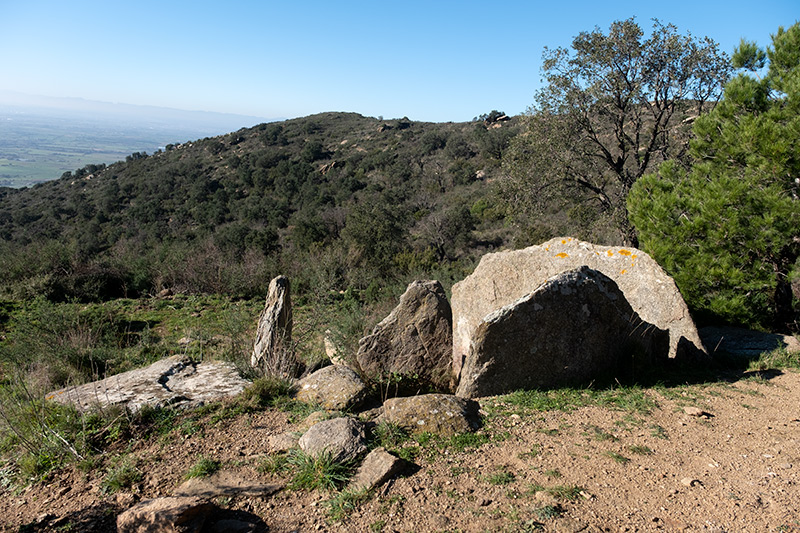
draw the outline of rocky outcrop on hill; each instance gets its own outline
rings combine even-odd
[[[476,329],[487,315],[531,293],[552,276],[582,266],[587,266],[604,274],[615,282],[641,319],[669,332],[670,340],[670,357],[689,357],[706,358],[707,354],[684,301],[674,282],[650,256],[636,248],[599,246],[569,238],[559,238],[521,250],[492,253],[483,256],[473,274],[453,286],[451,302],[453,313],[453,369],[456,376],[460,375],[463,362],[469,353],[471,340]]]
[[[360,341],[357,359],[359,365],[365,376],[376,381],[382,381],[388,377],[406,381],[415,386],[443,391],[452,389],[451,353],[452,349],[452,313],[443,288],[438,281],[414,281],[408,287],[396,308],[374,328],[373,333]]]
[[[668,333],[641,320],[612,279],[597,271],[584,266],[554,276],[530,294],[487,315],[474,331],[469,352],[462,370],[457,395],[470,398],[505,394],[518,390],[543,389],[585,384],[600,379],[618,377],[620,372],[628,373],[632,368],[650,368],[657,360],[666,360],[669,349]]]
[[[66,388],[49,393],[46,399],[73,405],[81,411],[113,405],[120,405],[134,413],[146,405],[154,407],[173,405],[189,407],[198,406],[205,402],[235,396],[242,392],[249,382],[240,377],[233,364],[218,361],[196,362],[184,356],[176,355],[157,362],[147,367],[118,374],[96,382]]]

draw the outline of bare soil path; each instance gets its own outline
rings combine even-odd
[[[223,507],[257,515],[271,532],[310,531],[364,532],[493,531],[613,532],[633,531],[800,532],[800,372],[775,372],[764,374],[745,374],[728,381],[644,390],[644,396],[655,405],[648,411],[592,406],[563,411],[532,411],[490,397],[480,402],[487,415],[486,442],[476,448],[443,450],[410,442],[421,449],[415,461],[419,469],[384,486],[337,520],[330,519],[329,492],[283,490],[265,498],[236,496],[216,500]],[[185,424],[164,435],[120,444],[144,476],[131,490],[105,495],[101,489],[109,464],[85,471],[69,468],[48,481],[18,491],[4,484],[0,496],[0,531],[114,531],[115,515],[140,500],[172,494],[201,455],[221,461],[226,472],[254,482],[286,483],[285,475],[265,473],[258,468],[267,453],[267,437],[291,429],[286,412],[266,410],[195,427]]]

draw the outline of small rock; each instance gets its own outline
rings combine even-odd
[[[319,456],[327,452],[335,462],[345,462],[356,458],[367,450],[364,425],[353,418],[342,417],[320,422],[311,427],[299,440],[299,446],[303,451],[312,456]]]
[[[302,379],[298,384],[297,399],[305,403],[318,404],[327,410],[334,411],[351,409],[360,405],[366,397],[368,390],[367,386],[356,372],[345,366],[332,365],[323,368]]]
[[[687,416],[708,418],[713,417],[713,415],[696,407],[688,406],[683,409],[684,413],[688,415]]]
[[[287,432],[277,435],[272,435],[267,438],[267,446],[270,453],[281,453],[286,452],[297,446],[299,438],[291,432]]]
[[[681,484],[688,487],[699,486],[697,485],[702,486],[702,482],[700,480],[693,478],[689,477],[685,477],[681,479]]]
[[[170,497],[147,500],[140,503],[117,516],[117,531],[121,533],[136,533],[150,531],[169,533],[187,530],[192,531],[200,531],[208,515],[218,509],[215,505],[201,498],[193,497]]]
[[[405,461],[396,457],[388,452],[383,447],[379,447],[368,454],[357,471],[350,486],[355,489],[373,489],[383,484],[405,467]]]
[[[134,495],[126,492],[122,492],[117,494],[115,498],[116,503],[121,507],[125,508],[129,507],[135,503],[136,499]]]
[[[792,468],[792,464],[790,463],[783,463],[778,466],[782,469],[787,470]]]

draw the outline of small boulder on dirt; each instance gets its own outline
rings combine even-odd
[[[356,357],[361,370],[368,379],[382,381],[388,376],[408,380],[413,386],[448,392],[452,386],[452,313],[443,288],[439,281],[413,281],[400,299],[399,303],[391,313],[375,327],[371,335],[361,339]]]
[[[639,319],[614,281],[600,272],[585,266],[556,275],[532,293],[488,315],[476,328],[471,341],[471,348],[463,367],[457,395],[472,398],[505,394],[518,390],[543,389],[586,384],[595,380],[619,377],[636,369],[647,369],[658,361],[667,359],[669,348],[669,333]]]
[[[205,499],[198,497],[191,496],[187,497],[168,497],[145,500],[117,516],[117,532],[122,533],[148,533],[156,531],[166,533],[182,533],[188,531],[201,531],[206,520],[210,514],[218,511],[218,507]]]
[[[670,336],[670,358],[707,360],[708,356],[684,300],[671,277],[646,253],[635,248],[618,246],[612,247],[596,245],[571,238],[556,238],[536,246],[518,250],[490,253],[483,256],[472,274],[453,286],[451,301],[454,327],[453,368],[456,377],[460,373],[464,358],[468,355],[474,331],[487,315],[531,293],[549,278],[562,272],[585,266],[601,272],[614,281],[642,320],[668,331]]]
[[[320,369],[302,379],[298,383],[297,399],[306,403],[318,405],[327,410],[334,411],[351,409],[360,405],[367,396],[368,387],[356,372],[345,366],[331,365]]]
[[[350,488],[357,490],[371,490],[387,482],[390,478],[399,473],[407,466],[407,462],[399,458],[386,451],[382,446],[371,451],[365,458],[350,483]]]
[[[350,417],[341,417],[320,422],[312,426],[299,440],[299,445],[302,451],[311,456],[318,457],[328,454],[334,462],[345,462],[353,460],[367,451],[365,429],[362,423]]]
[[[422,433],[427,432],[445,436],[451,436],[456,434],[475,431],[480,427],[479,405],[473,401],[447,394],[427,394],[417,396],[392,398],[385,401],[383,407],[383,414],[378,418],[378,422],[383,421],[394,424],[412,433]]]

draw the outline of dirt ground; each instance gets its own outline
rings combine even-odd
[[[488,443],[462,452],[429,450],[416,458],[417,469],[387,483],[338,521],[330,519],[327,492],[282,490],[265,497],[218,497],[219,506],[260,518],[260,530],[360,532],[497,531],[611,532],[628,531],[800,532],[800,372],[777,372],[740,375],[728,381],[647,390],[645,394],[657,404],[648,414],[603,407],[583,407],[568,411],[526,412],[514,407],[488,419],[483,431],[492,434]],[[109,495],[100,491],[104,469],[63,471],[48,482],[15,491],[5,486],[0,494],[0,531],[114,531],[116,514],[141,500],[172,494],[199,456],[218,459],[227,473],[254,482],[285,484],[286,476],[258,472],[266,454],[268,437],[291,429],[287,413],[271,410],[224,420],[193,433],[177,431],[145,441],[131,441],[129,453],[145,476],[132,490]],[[488,414],[504,410],[498,398],[480,402]]]

